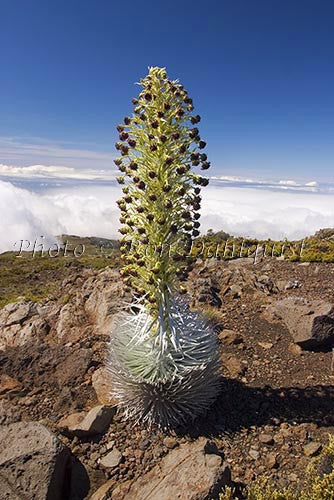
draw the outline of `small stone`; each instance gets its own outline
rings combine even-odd
[[[273,441],[273,436],[269,434],[263,433],[262,432],[259,436],[259,441],[263,444],[269,445],[273,444],[274,440]]]
[[[177,445],[178,447],[178,441],[173,437],[165,437],[163,441],[164,446],[165,446],[169,449],[174,449]]]
[[[17,380],[5,374],[1,374],[0,377],[0,396],[8,393],[12,393],[20,391],[22,388],[22,384]]]
[[[66,434],[79,436],[80,437],[101,434],[107,430],[112,420],[116,410],[114,407],[110,406],[99,405],[91,409],[88,413],[82,412],[72,414],[60,420],[58,424],[59,429]]]
[[[122,453],[116,448],[112,448],[114,449],[110,452],[100,460],[100,465],[101,465],[106,468],[113,468],[117,467],[120,463],[122,459]]]
[[[273,347],[273,343],[267,342],[258,342],[258,345],[267,350],[272,348]]]
[[[257,450],[251,449],[249,451],[249,456],[254,460],[258,460],[260,456],[260,454]]]
[[[317,455],[321,451],[322,447],[321,443],[315,442],[316,441],[311,441],[311,442],[304,446],[303,451],[304,449],[304,454],[309,457],[312,457]]]
[[[297,344],[296,344],[293,343],[288,346],[288,349],[292,354],[297,355],[301,355],[302,351],[302,348]]]
[[[239,334],[233,330],[225,329],[223,331],[219,333],[218,338],[227,345],[237,345],[242,343],[243,341],[243,337]]]
[[[270,454],[268,454],[265,459],[265,465],[270,469],[276,468],[278,466],[277,455],[272,453]]]
[[[233,377],[242,376],[245,372],[247,369],[246,367],[242,365],[241,361],[237,358],[233,356],[230,357],[226,359],[223,359],[223,363],[225,367],[228,371],[232,378]]]

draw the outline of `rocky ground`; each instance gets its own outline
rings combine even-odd
[[[52,299],[37,303],[23,300],[6,305],[0,312],[0,439],[8,444],[0,448],[0,484],[8,499],[27,498],[140,500],[203,499],[216,498],[220,487],[231,480],[238,485],[247,484],[265,473],[280,486],[302,483],[306,465],[311,457],[317,455],[334,430],[334,366],[332,348],[334,344],[334,263],[296,263],[268,258],[254,265],[250,259],[198,262],[187,283],[192,308],[201,309],[213,323],[220,341],[223,378],[220,396],[208,414],[186,428],[168,434],[158,430],[137,426],[125,420],[121,411],[116,411],[108,394],[108,379],[104,364],[113,319],[126,299],[117,269],[107,268],[100,270],[69,266],[59,289]],[[39,490],[41,481],[54,495],[48,496]],[[33,474],[45,478],[34,483]],[[35,496],[28,496],[31,487],[36,488]],[[31,464],[32,457],[39,457],[34,468]],[[11,474],[15,476],[16,486],[10,483]]]

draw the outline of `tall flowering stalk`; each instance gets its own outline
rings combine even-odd
[[[192,238],[199,235],[200,186],[208,185],[208,179],[192,171],[192,166],[205,170],[211,167],[203,150],[206,145],[199,135],[197,125],[201,116],[193,114],[193,102],[182,85],[168,79],[165,69],[154,67],[140,83],[142,90],[134,101],[134,116],[124,118],[124,124],[118,125],[119,139],[115,148],[121,153],[115,162],[122,174],[117,180],[123,187],[123,196],[118,202],[121,213],[122,252],[124,261],[122,273],[127,289],[132,291],[135,298],[136,312],[121,314],[111,337],[109,369],[112,373],[114,394],[129,415],[167,427],[177,425],[200,414],[211,404],[218,390],[218,352],[216,339],[208,324],[196,313],[189,311],[186,301],[180,298],[185,289],[180,283],[185,280],[192,263],[189,253]]]

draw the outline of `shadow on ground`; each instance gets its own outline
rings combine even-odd
[[[205,416],[198,419],[188,427],[179,431],[179,434],[186,434],[196,437],[203,435],[210,437],[223,433],[232,433],[251,426],[259,426],[274,423],[276,418],[280,422],[315,423],[321,426],[334,426],[334,387],[321,385],[303,388],[292,387],[275,389],[269,386],[261,388],[247,386],[237,380],[225,379],[222,382],[222,389],[216,401]]]

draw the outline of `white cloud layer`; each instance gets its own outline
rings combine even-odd
[[[97,236],[109,238],[118,237],[119,213],[116,201],[120,194],[120,188],[112,186],[86,185],[74,188],[49,189],[38,193],[16,187],[12,183],[0,181],[0,251],[13,250],[15,241],[24,240],[32,241],[43,235],[49,243],[55,242],[55,236],[64,233],[85,236]],[[224,183],[203,188],[202,219],[202,231],[206,232],[209,228],[216,230],[224,230],[234,235],[263,238],[301,238],[323,227],[334,227],[334,193],[297,192],[265,188],[257,189],[251,186],[233,188]]]

